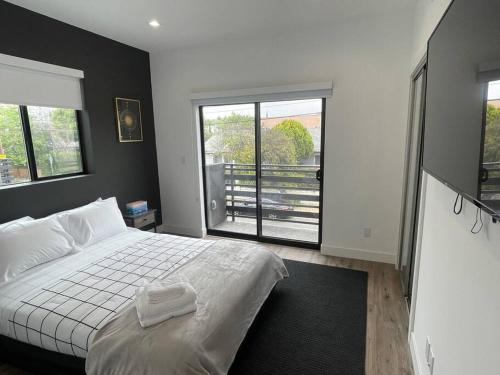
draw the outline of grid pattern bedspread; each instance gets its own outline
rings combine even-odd
[[[164,278],[200,254],[214,243],[211,241],[167,235],[148,234],[137,240],[138,236],[126,245],[100,258],[85,262],[80,259],[80,264],[78,269],[55,278],[10,303],[9,308],[3,311],[3,320],[8,322],[7,335],[21,341],[50,350],[85,358],[96,331],[102,327],[116,314],[132,302],[135,296],[135,290],[145,282]]]

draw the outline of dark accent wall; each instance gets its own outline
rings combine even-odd
[[[0,188],[0,223],[27,215],[39,217],[85,204],[99,197],[116,196],[121,208],[129,201],[141,199],[147,200],[151,206],[158,209],[158,219],[161,220],[161,212],[154,126],[149,57],[148,53],[5,2],[0,0],[0,53],[82,70],[85,74],[84,85],[87,125],[84,133],[87,153],[91,174],[85,176],[56,181],[40,182],[24,186]],[[118,143],[114,103],[114,97],[138,99],[141,103],[144,141],[139,143]]]

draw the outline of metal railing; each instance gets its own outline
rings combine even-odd
[[[13,160],[5,158],[7,159],[0,159],[0,185],[11,184],[13,181],[12,171],[13,165],[12,161]]]
[[[268,165],[261,166],[260,189],[260,202],[263,220],[268,220],[315,225],[319,225],[319,209],[320,185],[316,177],[316,172],[320,167],[316,165]],[[255,164],[244,164],[224,163],[226,214],[233,222],[238,217],[256,218],[257,214],[256,195],[256,177]]]
[[[487,170],[488,174],[488,179],[481,184],[481,194],[490,196],[500,194],[500,162],[488,162],[483,164],[483,168]]]

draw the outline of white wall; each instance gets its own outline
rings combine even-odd
[[[353,20],[317,30],[298,27],[297,33],[214,45],[152,54],[151,61],[158,159],[161,186],[163,219],[169,230],[201,236],[203,225],[197,150],[197,129],[188,95],[193,92],[259,87],[334,80],[334,96],[326,102],[326,134],[323,250],[328,253],[391,262],[395,261],[399,221],[404,145],[409,85],[412,17],[409,9],[381,16]],[[372,228],[372,238],[363,238],[363,230],[366,226]]]
[[[426,52],[428,40],[439,21],[451,2],[451,0],[416,0],[417,4],[414,14],[414,28],[413,43],[412,66],[416,66],[422,57]]]
[[[420,241],[418,245],[416,283],[410,330],[410,343],[417,375],[428,375],[429,371],[424,358],[426,337],[429,337],[436,357],[434,375],[468,375],[472,374],[491,375],[500,373],[500,321],[500,224],[492,224],[490,216],[484,215],[485,227],[479,235],[473,235],[470,230],[475,220],[476,207],[465,201],[463,213],[458,216],[452,212],[456,194],[434,178],[426,175],[424,179],[422,209],[420,220]],[[427,39],[448,5],[449,0],[420,0],[415,20],[415,35],[413,57],[414,64],[419,60]]]
[[[457,216],[452,212],[456,194],[433,177],[428,176],[425,196],[418,282],[414,314],[413,341],[417,364],[422,370],[421,374],[428,374],[424,358],[426,337],[429,337],[436,357],[434,375],[468,375],[472,374],[491,375],[500,373],[500,327],[499,322],[500,300],[500,224],[493,224],[490,217],[483,214],[485,226],[479,234],[475,235],[470,232],[475,221],[476,207],[465,200],[463,213]]]

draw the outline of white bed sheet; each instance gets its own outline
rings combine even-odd
[[[161,235],[131,229],[89,247],[79,252],[26,271],[13,281],[0,285],[0,334],[50,350],[85,358],[89,345],[98,329],[105,325],[115,315],[132,303],[135,289],[145,281],[165,277],[200,254],[214,243],[211,241],[167,235]]]

